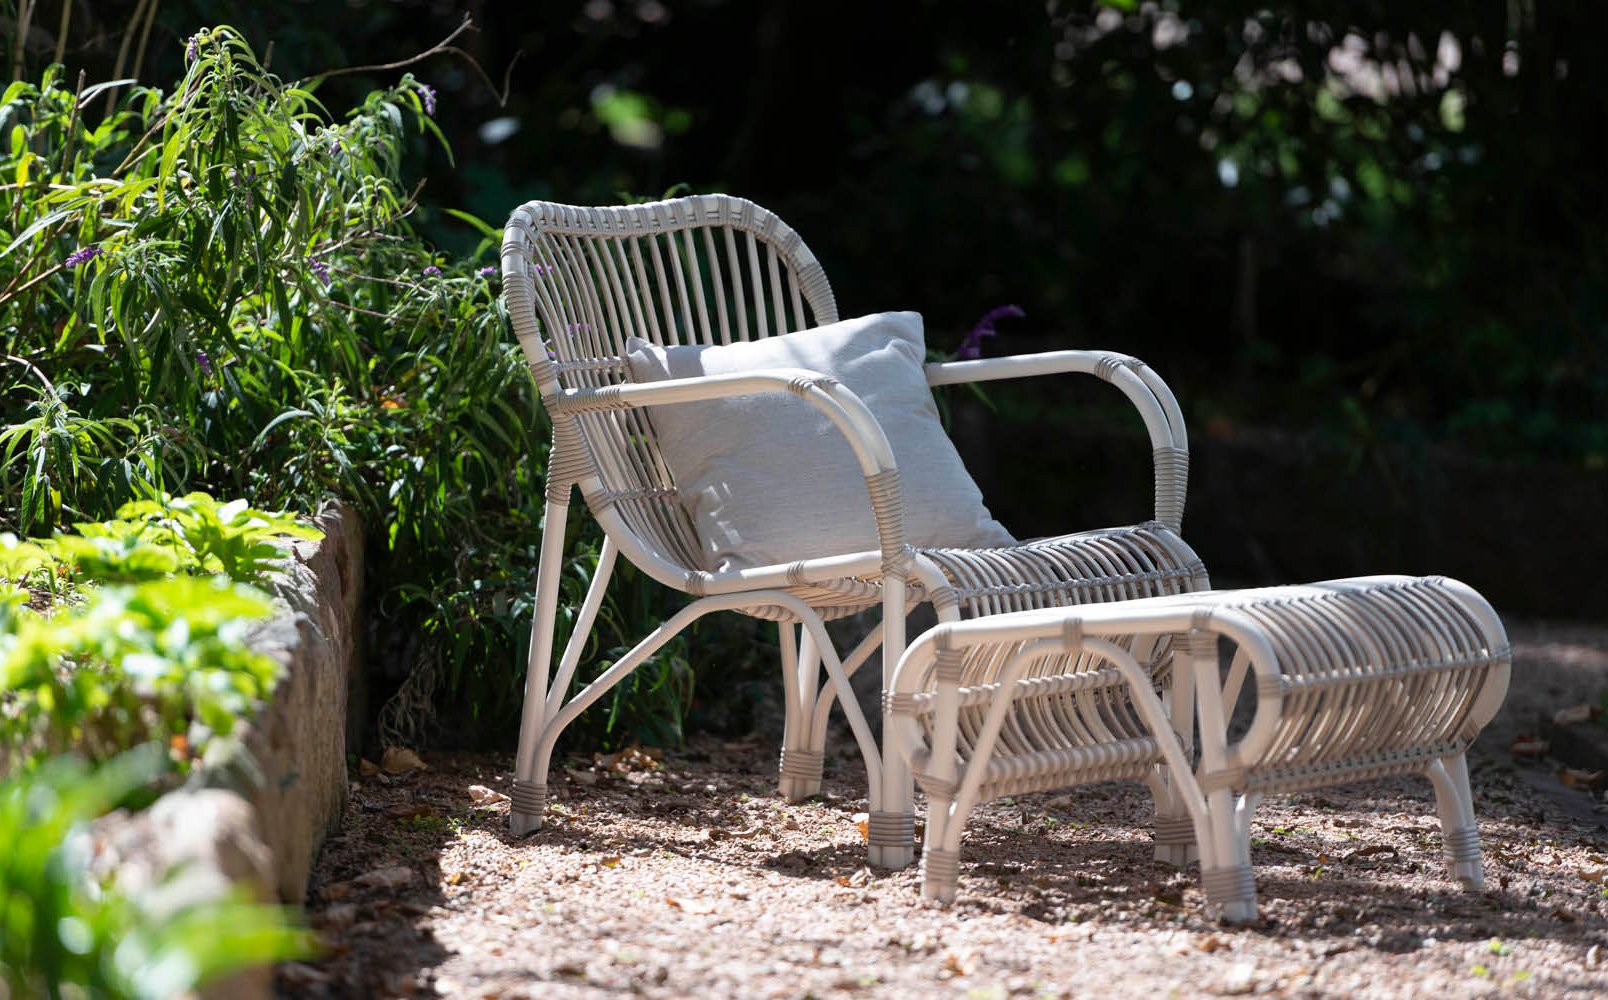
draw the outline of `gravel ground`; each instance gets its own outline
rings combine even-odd
[[[701,740],[674,754],[566,761],[544,831],[520,840],[506,834],[508,756],[424,755],[430,769],[356,776],[342,831],[327,844],[309,895],[308,916],[329,944],[325,960],[278,970],[280,995],[511,998],[696,997],[993,997],[1266,995],[1371,997],[1608,996],[1608,811],[1599,792],[1559,782],[1559,763],[1508,754],[1484,740],[1472,773],[1486,861],[1487,892],[1463,893],[1443,874],[1432,794],[1427,780],[1400,779],[1269,800],[1258,809],[1253,853],[1263,920],[1252,927],[1223,927],[1204,918],[1197,871],[1176,872],[1151,861],[1149,793],[1139,784],[1118,784],[990,802],[972,818],[963,847],[960,898],[948,908],[920,902],[916,869],[885,873],[865,868],[854,761],[832,763],[823,797],[787,805],[774,794],[774,748],[766,742]],[[1517,645],[1516,677],[1544,678],[1559,662],[1608,671],[1608,630],[1568,634],[1531,629]],[[1511,716],[1571,692],[1516,680]]]

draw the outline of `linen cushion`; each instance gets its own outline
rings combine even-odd
[[[651,407],[649,412],[663,457],[692,519],[708,570],[728,571],[880,548],[864,479],[851,447],[821,410],[789,393],[773,393]],[[991,515],[941,425],[922,367],[926,355],[920,315],[912,311],[869,315],[791,334],[726,345],[661,347],[635,337],[627,342],[627,359],[634,381],[645,382],[784,367],[806,369],[838,379],[865,402],[887,437],[900,472],[907,541],[920,547],[970,547],[1012,544],[1011,536]]]

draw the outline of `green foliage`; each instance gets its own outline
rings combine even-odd
[[[221,577],[182,577],[93,589],[86,599],[48,617],[27,612],[16,614],[0,643],[0,736],[9,765],[75,749],[99,758],[154,737],[186,747],[186,755],[203,752],[213,735],[227,735],[270,691],[280,672],[277,662],[243,643],[251,622],[270,616],[273,607],[265,595]]]
[[[291,518],[196,494],[127,503],[116,521],[80,524],[77,531],[34,543],[0,533],[0,775],[0,865],[0,993],[59,996],[72,986],[106,998],[175,996],[239,966],[307,955],[312,938],[290,926],[284,911],[237,898],[170,905],[158,889],[133,897],[90,876],[91,842],[84,825],[118,805],[147,799],[176,763],[185,768],[254,711],[280,677],[279,663],[246,645],[247,630],[275,610],[269,596],[239,580],[262,581],[284,556],[272,539],[319,535]]]
[[[175,565],[166,572],[220,573],[237,582],[266,585],[269,575],[285,560],[282,538],[319,539],[323,534],[286,513],[268,513],[252,509],[244,499],[221,504],[204,492],[193,492],[183,497],[133,501],[118,508],[116,521],[76,525],[79,535],[56,536],[56,552],[65,564],[63,545],[69,542],[86,543],[100,567],[93,574],[102,580],[118,574],[140,578],[144,571],[131,563],[142,559],[171,559]],[[75,555],[78,566],[82,569],[84,556]]]
[[[75,987],[86,995],[109,998],[164,998],[186,993],[206,981],[238,967],[311,954],[311,936],[292,927],[284,910],[233,899],[187,905],[174,912],[153,913],[112,885],[100,884],[88,871],[92,845],[84,826],[160,776],[165,761],[159,747],[145,746],[92,769],[76,758],[60,758],[0,781],[0,993],[16,997],[69,995]]]
[[[0,525],[37,537],[65,523],[106,518],[118,511],[147,526],[68,542],[72,558],[120,567],[131,581],[161,568],[162,526],[199,514],[178,501],[151,508],[163,491],[239,496],[260,507],[310,509],[331,495],[353,502],[370,528],[371,593],[386,622],[380,634],[423,637],[376,649],[385,684],[428,673],[434,696],[409,703],[406,722],[416,725],[437,708],[474,719],[473,731],[496,737],[518,714],[548,432],[526,367],[499,311],[493,256],[497,231],[468,216],[481,243],[466,260],[443,260],[411,228],[414,201],[400,178],[405,149],[422,135],[440,137],[421,86],[407,76],[338,119],[305,84],[287,83],[265,71],[237,32],[224,26],[200,32],[172,91],[134,86],[106,118],[95,120],[99,89],[69,90],[52,67],[38,85],[17,80],[0,99],[0,302]],[[659,607],[627,596],[604,609],[614,631],[597,650],[604,656],[653,628]],[[225,534],[198,541],[206,567],[235,573],[262,553],[251,537]],[[677,728],[683,684],[654,683],[664,696],[638,706],[647,725]],[[577,538],[571,572],[595,561],[596,534]],[[673,674],[677,646],[660,659],[660,682]]]
[[[213,736],[225,735],[269,693],[280,672],[274,660],[245,646],[246,631],[274,610],[267,595],[256,589],[286,556],[274,538],[319,536],[319,532],[286,515],[260,512],[239,501],[222,504],[202,492],[183,497],[131,502],[119,510],[120,520],[81,524],[76,534],[61,532],[37,544],[0,533],[0,746],[0,760],[15,766],[72,748],[97,759],[153,737],[182,748],[181,763],[203,754]]]

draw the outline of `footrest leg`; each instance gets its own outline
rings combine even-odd
[[[868,820],[869,861],[873,866],[889,869],[901,869],[908,866],[914,859],[914,814],[908,813],[870,812]]]
[[[1157,817],[1153,838],[1156,862],[1182,869],[1199,860],[1199,849],[1196,841],[1193,823],[1188,817]]]
[[[819,793],[821,788],[824,763],[823,751],[784,747],[781,752],[779,768],[779,792],[786,801],[792,803],[801,801]]]
[[[543,823],[547,791],[546,784],[519,780],[515,780],[511,797],[510,830],[513,835],[521,836],[540,829]]]
[[[1476,827],[1461,827],[1443,831],[1443,849],[1449,875],[1467,890],[1480,891],[1484,889],[1483,869],[1480,837]]]
[[[1257,917],[1254,876],[1252,869],[1248,866],[1236,866],[1202,871],[1202,885],[1210,907],[1219,911],[1222,920],[1228,923],[1245,923],[1254,921]]]
[[[949,851],[927,847],[922,853],[922,897],[948,903],[953,901],[957,892],[959,851]]]

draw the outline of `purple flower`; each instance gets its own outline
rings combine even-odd
[[[330,285],[332,280],[327,263],[315,258],[309,258],[308,269],[327,287]]]
[[[211,377],[213,374],[213,367],[209,357],[206,352],[198,350],[195,355],[196,363],[206,377]]]
[[[187,40],[185,59],[187,65],[198,58],[199,34],[190,36]]]
[[[63,263],[65,267],[74,268],[103,253],[100,247],[92,245],[76,250],[64,259]]]
[[[1017,305],[1005,305],[991,310],[982,317],[966,335],[952,357],[962,359],[975,359],[981,357],[981,343],[984,338],[996,336],[995,322],[1004,318],[1025,318],[1025,312]]]
[[[424,277],[437,277],[443,273],[440,268],[434,265],[429,265],[424,268],[422,273]]]
[[[482,268],[477,272],[481,277],[489,279],[493,277],[497,274],[498,269],[495,265],[491,265]]]
[[[426,114],[433,117],[436,111],[436,92],[434,88],[426,84],[417,84],[419,92]]]

